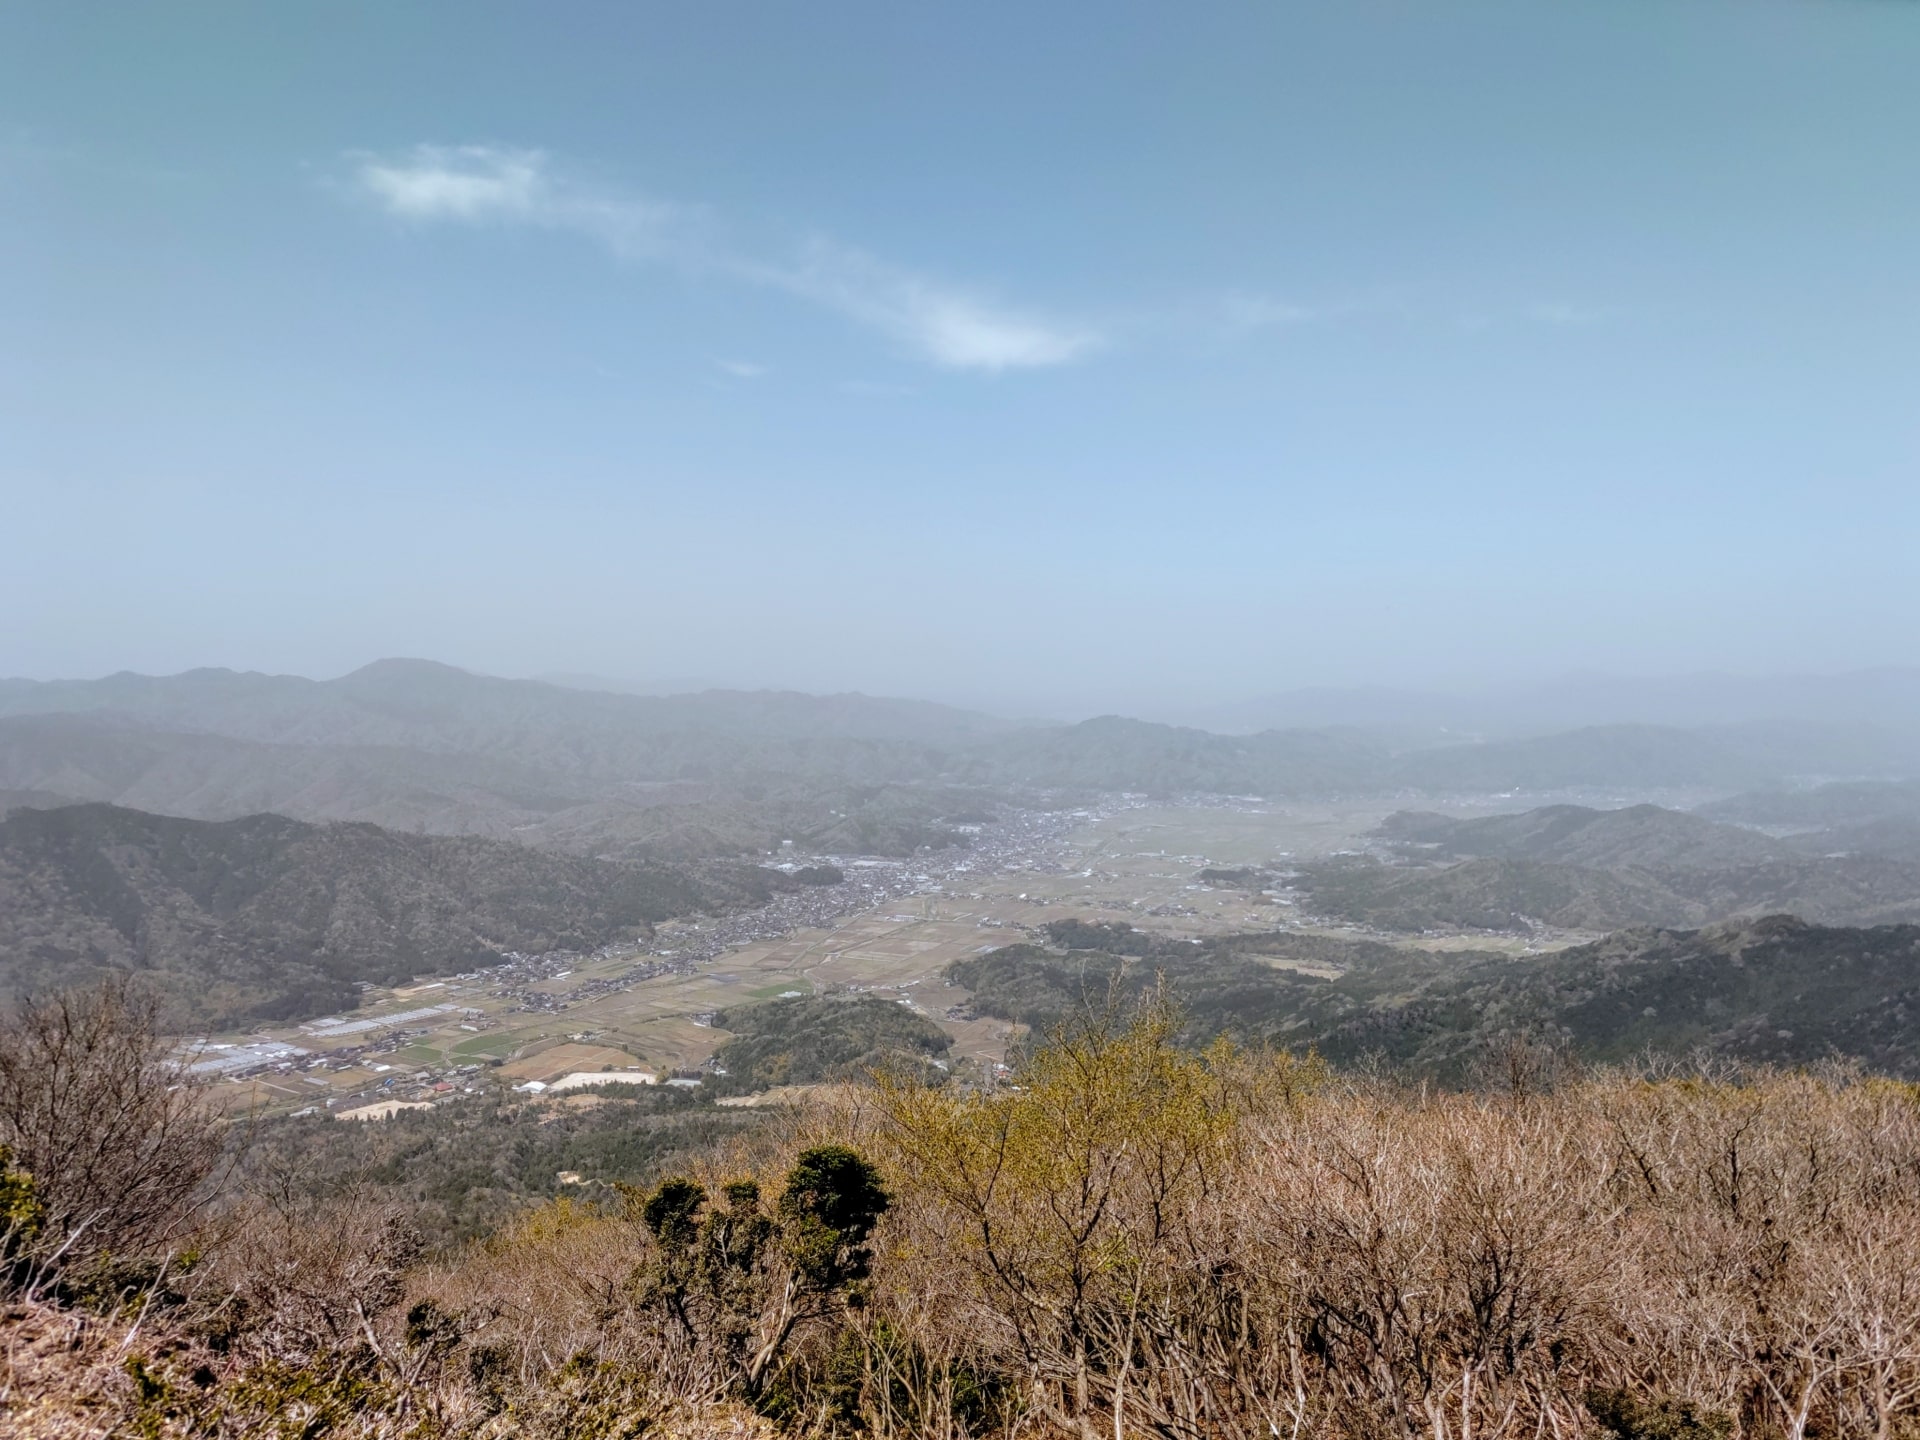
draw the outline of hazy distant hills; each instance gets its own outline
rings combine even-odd
[[[1578,805],[1555,805],[1514,814],[1468,819],[1404,812],[1389,817],[1379,829],[1382,836],[1422,846],[1437,857],[1519,859],[1589,867],[1718,868],[1775,861],[1794,853],[1786,846],[1762,834],[1691,814],[1646,804],[1607,811]]]
[[[28,789],[24,790],[0,788],[0,820],[17,809],[32,808],[41,809],[54,808],[73,803],[73,797],[50,791]]]
[[[598,695],[533,682],[495,680],[424,662],[389,660],[330,683],[214,670],[160,678],[123,675],[87,682],[0,682],[0,787],[214,820],[270,811],[313,820],[364,820],[392,828],[481,835],[623,858],[738,853],[777,846],[783,838],[820,849],[896,854],[954,839],[937,821],[945,810],[979,808],[932,785],[941,765],[928,740],[951,742],[1004,728],[1003,722],[921,702],[777,694],[718,694],[668,698]]]
[[[83,805],[47,811],[19,810],[0,823],[0,991],[15,994],[81,984],[112,968],[146,971],[179,1003],[182,1021],[206,1025],[302,1017],[354,1004],[358,982],[397,983],[414,975],[483,965],[500,951],[587,947],[648,932],[652,923],[678,914],[763,901],[782,877],[744,867],[693,875],[681,869],[611,864],[480,839],[397,834],[364,824],[315,826],[271,814],[213,823],[157,816],[111,806]]]
[[[364,821],[397,830],[487,837],[617,859],[684,858],[766,851],[787,839],[807,849],[836,853],[900,854],[953,841],[954,831],[937,823],[946,812],[979,808],[979,799],[932,787],[722,770],[722,779],[606,781],[524,764],[510,757],[367,746],[269,745],[218,736],[147,729],[111,715],[39,715],[0,719],[0,790],[37,805],[99,801],[188,818],[223,820],[269,811],[313,821]]]
[[[1184,1007],[1191,1041],[1226,1033],[1244,1042],[1310,1049],[1343,1064],[1377,1056],[1392,1065],[1453,1080],[1465,1078],[1511,1035],[1564,1046],[1590,1062],[1624,1062],[1651,1054],[1680,1058],[1699,1053],[1752,1063],[1801,1064],[1839,1056],[1897,1075],[1920,1077],[1920,925],[1828,929],[1776,914],[1696,929],[1627,929],[1590,944],[1519,960],[1487,954],[1441,954],[1285,933],[1211,937],[1198,944],[1159,940],[1114,926],[1049,926],[1050,945],[1019,944],[956,963],[950,971],[982,1012],[1044,1028],[1084,1003],[1101,1004],[1116,980],[1124,994],[1165,980]]]
[[[589,774],[647,768],[671,737],[695,734],[774,741],[869,741],[924,745],[957,744],[1015,729],[1013,722],[926,702],[851,695],[818,696],[789,692],[719,692],[663,697],[584,691],[545,683],[483,676],[426,660],[393,659],[378,661],[330,682],[209,668],[161,678],[122,673],[99,680],[46,682],[0,681],[0,714],[109,712],[168,729],[191,730],[274,744],[384,746],[480,753],[513,753],[534,764],[566,760],[565,767]]]
[[[998,791],[1197,793],[1314,797],[1564,791],[1756,791],[1829,769],[1823,742],[1764,727],[1689,729],[1630,723],[1415,749],[1388,731],[1291,728],[1237,736],[1108,716],[1069,726],[1021,726],[950,706],[858,696],[726,691],[679,696],[613,694],[476,675],[426,661],[386,660],[330,682],[209,669],[164,678],[122,674],[85,682],[0,681],[0,789],[48,798],[101,801],[191,818],[222,819],[269,811],[310,820],[363,820],[395,829],[504,838],[585,855],[667,858],[762,851],[784,840],[823,852],[904,854],[955,840],[945,815],[991,807]]]
[[[1448,928],[1524,931],[1538,925],[1567,929],[1604,930],[1633,925],[1696,926],[1732,916],[1786,911],[1823,924],[1880,924],[1920,919],[1920,865],[1896,842],[1885,853],[1829,853],[1825,844],[1811,846],[1648,804],[1609,811],[1564,805],[1471,820],[1407,811],[1389,817],[1378,833],[1415,864],[1383,864],[1371,857],[1348,857],[1309,866],[1297,882],[1316,912],[1388,930],[1413,931]]]
[[[1893,667],[1839,674],[1761,677],[1703,674],[1650,680],[1593,675],[1568,677],[1546,684],[1453,693],[1375,687],[1301,689],[1205,709],[1181,718],[1211,730],[1240,734],[1279,728],[1355,727],[1407,734],[1495,737],[1624,724],[1686,728],[1799,727],[1854,734],[1865,743],[1893,743],[1910,756],[1920,729],[1920,668]]]
[[[1626,789],[1728,788],[1761,785],[1795,772],[1791,758],[1745,736],[1636,725],[1596,727],[1543,736],[1399,751],[1381,737],[1348,730],[1290,730],[1231,736],[1110,716],[1052,730],[1018,733],[981,744],[958,759],[960,776],[996,783],[1169,793],[1183,791],[1280,796],[1408,792],[1469,793],[1590,787]]]
[[[1901,781],[1868,781],[1829,783],[1804,789],[1770,790],[1740,794],[1699,807],[1699,813],[1711,818],[1784,829],[1806,831],[1892,820],[1920,820],[1920,778]]]
[[[1203,792],[1232,794],[1331,793],[1376,785],[1390,753],[1368,737],[1332,732],[1299,731],[1230,736],[1109,716],[1071,726],[1021,732],[977,746],[953,759],[957,777],[982,783],[1156,793]]]
[[[1871,855],[1920,866],[1920,781],[1832,783],[1802,790],[1775,790],[1744,793],[1700,807],[1701,815],[1764,827],[1780,837],[1781,844],[1796,853],[1828,856]]]

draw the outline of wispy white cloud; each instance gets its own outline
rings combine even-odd
[[[767,373],[767,367],[758,363],[738,360],[718,359],[714,363],[722,372],[737,379],[748,380],[758,379]]]
[[[1099,331],[1030,314],[828,240],[813,240],[785,256],[751,255],[725,242],[711,216],[700,207],[648,199],[568,177],[542,151],[481,146],[419,146],[399,156],[352,155],[354,189],[396,217],[415,222],[522,225],[579,234],[625,260],[664,263],[782,292],[827,308],[889,337],[924,359],[945,368],[996,371],[1066,365],[1100,347]]]
[[[518,225],[570,232],[591,239],[622,259],[672,261],[694,268],[718,253],[713,219],[702,207],[616,193],[564,176],[544,151],[486,146],[453,147],[421,145],[395,158],[364,154],[351,155],[353,189],[394,216],[413,222]]]
[[[1098,347],[1102,338],[1093,330],[1029,316],[937,283],[844,246],[816,238],[792,264],[764,268],[761,276],[770,284],[839,311],[920,351],[939,365],[994,370],[1051,366],[1070,362]]]
[[[545,177],[545,156],[535,150],[506,150],[479,146],[453,147],[421,146],[399,161],[361,156],[356,175],[361,186],[387,209],[405,218],[425,220],[448,219],[471,221],[530,218],[552,201]]]

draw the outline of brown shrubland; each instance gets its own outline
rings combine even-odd
[[[14,1233],[8,1248],[30,1291],[56,1283],[113,1284],[118,1263],[177,1253],[212,1193],[208,1183],[223,1149],[221,1129],[173,1063],[158,1021],[158,1000],[123,977],[86,990],[24,1001],[0,1018],[0,1143],[16,1170],[32,1176],[36,1201],[33,1234]]]
[[[882,1078],[835,1093],[657,1190],[544,1206],[459,1254],[417,1261],[403,1215],[354,1198],[324,1206],[269,1192],[228,1206],[192,1283],[129,1341],[129,1313],[98,1324],[138,1367],[75,1369],[71,1383],[99,1391],[99,1420],[165,1434],[564,1436],[863,1434],[885,1437],[1321,1437],[1325,1440],[1920,1436],[1920,1091],[1843,1069],[1802,1073],[1588,1073],[1514,1062],[1487,1089],[1464,1093],[1341,1074],[1283,1055],[1179,1049],[1175,1016],[1155,999],[1135,1013],[1087,1015],[1039,1049],[1014,1084],[976,1091]]]

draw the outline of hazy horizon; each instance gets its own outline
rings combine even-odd
[[[1204,699],[1114,691],[1079,703],[952,693],[908,693],[756,683],[709,677],[621,677],[588,673],[500,674],[429,657],[384,656],[329,674],[215,665],[158,674],[126,668],[101,675],[0,675],[0,683],[81,684],[128,675],[157,680],[208,672],[330,682],[379,665],[445,666],[482,678],[532,682],[566,689],[650,697],[683,697],[705,692],[778,693],[927,703],[967,710],[1014,722],[1073,724],[1107,715],[1229,732],[1271,728],[1395,728],[1410,726],[1537,730],[1615,723],[1703,724],[1813,717],[1852,724],[1903,723],[1920,709],[1920,667],[1870,667],[1852,670],[1739,674],[1723,671],[1638,674],[1566,671],[1501,682],[1406,685],[1302,686]],[[1891,701],[1901,714],[1876,713],[1874,706]]]
[[[195,3],[99,19],[65,7],[20,7],[0,20],[0,497],[11,519],[0,674],[80,676],[209,666],[334,676],[379,655],[423,655],[495,675],[573,673],[939,699],[1008,713],[1187,712],[1310,687],[1484,690],[1576,673],[1786,675],[1920,664],[1919,526],[1920,146],[1920,11],[1865,3],[1367,3],[1329,7],[798,11],[456,8],[239,11]]]

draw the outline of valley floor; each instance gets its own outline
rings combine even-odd
[[[1116,921],[1178,939],[1282,928],[1345,938],[1381,938],[1426,949],[1540,953],[1593,937],[1577,932],[1503,936],[1475,933],[1374,936],[1360,926],[1316,922],[1291,895],[1208,886],[1196,878],[1208,866],[1262,865],[1277,869],[1365,846],[1391,802],[1291,805],[1214,799],[1161,805],[1120,799],[1092,808],[1012,812],[984,831],[973,848],[928,854],[909,861],[839,858],[846,883],[799,892],[748,914],[668,922],[648,944],[611,946],[594,955],[521,956],[476,973],[374,992],[351,1014],[199,1042],[201,1064],[227,1067],[217,1096],[234,1109],[349,1111],[388,1100],[427,1102],[479,1089],[496,1079],[544,1085],[576,1071],[634,1068],[696,1080],[729,1035],[712,1017],[732,1006],[796,994],[863,993],[904,1003],[948,1031],[955,1062],[999,1063],[1016,1026],[972,1014],[969,992],[945,978],[952,962],[1036,935],[1047,923],[1069,918]],[[1512,797],[1490,797],[1456,807],[1464,815],[1512,805]]]

